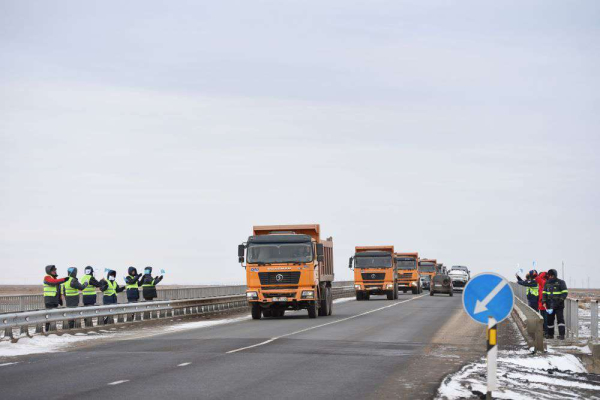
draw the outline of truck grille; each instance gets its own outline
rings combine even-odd
[[[266,298],[281,297],[295,297],[295,293],[293,292],[271,293],[267,293],[263,292],[263,296]]]
[[[266,285],[289,284],[298,284],[300,277],[300,271],[293,271],[291,272],[259,272],[259,277],[261,285]]]
[[[402,279],[412,279],[412,273],[401,273],[400,275],[399,273],[399,278]]]
[[[384,280],[385,278],[385,273],[364,273],[363,271],[362,275],[361,273],[363,281],[376,280]]]

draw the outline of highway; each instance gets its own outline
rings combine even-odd
[[[47,400],[65,398],[106,399],[116,397],[132,399],[166,398],[205,399],[243,398],[248,399],[299,399],[432,398],[443,377],[465,363],[483,355],[485,348],[485,330],[473,322],[462,311],[461,295],[430,297],[427,292],[423,295],[401,294],[395,302],[375,295],[370,301],[345,301],[334,304],[334,316],[308,319],[306,312],[289,312],[281,319],[243,320],[211,327],[116,341],[103,341],[66,352],[35,355],[20,358],[18,363],[0,368],[0,388],[4,398],[17,399],[43,398]]]

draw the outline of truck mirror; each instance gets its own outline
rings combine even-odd
[[[324,247],[322,243],[318,243],[316,246],[317,254],[317,261],[321,262],[324,261]]]
[[[353,257],[350,257],[349,260],[349,269],[352,269],[353,263]]]
[[[240,264],[243,264],[244,262],[244,258],[243,256],[239,256],[238,259]]]
[[[239,257],[243,258],[244,256],[245,250],[245,246],[243,244],[239,244],[241,245],[238,245],[238,257]]]

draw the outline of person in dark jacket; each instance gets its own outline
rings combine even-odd
[[[139,293],[140,279],[142,276],[142,274],[138,274],[136,268],[132,267],[128,267],[128,275],[125,279],[126,285],[126,290],[128,302],[132,303],[133,302],[137,302],[139,299]]]
[[[557,278],[557,273],[555,269],[550,269],[547,274],[548,278],[545,284],[543,292],[543,301],[547,310],[548,318],[548,338],[552,339],[554,337],[555,325],[555,320],[558,327],[559,334],[558,339],[563,341],[565,337],[564,302],[568,295],[568,292],[566,284],[563,280]]]
[[[91,266],[87,266],[84,271],[85,275],[81,279],[82,284],[88,283],[88,286],[82,291],[83,305],[86,306],[90,306],[95,305],[97,299],[96,292],[96,288],[101,288],[100,282],[95,279],[94,275],[94,271]]]
[[[63,289],[63,293],[65,297],[66,307],[70,307],[70,308],[79,306],[79,291],[85,289],[88,285],[88,283],[82,284],[78,281],[77,276],[77,268],[72,267],[68,269],[68,278],[66,282],[62,285]],[[75,321],[73,320],[69,320],[69,328],[73,328]]]
[[[152,267],[145,267],[144,274],[141,279],[141,283],[143,290],[143,296],[145,300],[150,301],[157,297],[156,285],[163,279],[163,275],[152,278]]]
[[[125,286],[119,286],[116,281],[116,271],[112,270],[109,270],[105,281],[104,278],[101,282],[101,290],[103,293],[103,305],[112,304],[117,304],[117,293],[123,292],[125,290]]]
[[[527,275],[525,281],[516,274],[517,280],[519,285],[527,287],[527,298],[529,306],[537,312],[538,310],[539,295],[538,284],[536,280],[538,274],[536,270],[531,270]]]
[[[43,292],[45,308],[50,309],[58,308],[62,304],[61,291],[61,285],[69,279],[67,278],[57,278],[57,269],[55,265],[49,265],[45,267],[46,274],[43,281]],[[50,328],[50,323],[46,323],[45,327],[47,333]]]
[[[119,286],[116,281],[116,271],[112,270],[109,270],[106,279],[101,280],[101,290],[103,293],[103,305],[113,304],[117,304],[117,294],[125,290],[125,286]],[[112,316],[104,317],[104,324],[110,323],[108,321],[115,322],[114,321]]]

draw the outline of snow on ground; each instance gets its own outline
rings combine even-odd
[[[531,354],[526,351],[499,351],[498,364],[498,385],[500,389],[493,393],[494,398],[518,400],[563,399],[600,399],[600,377],[588,374],[578,358],[570,354]],[[437,399],[449,400],[478,397],[486,393],[486,380],[487,368],[485,358],[476,363],[468,364],[459,371],[445,378],[437,392]]]
[[[8,340],[0,341],[0,358],[7,357],[12,357],[35,354],[66,351],[71,346],[92,340],[105,339],[124,340],[158,335],[162,334],[187,330],[206,328],[219,325],[228,324],[249,320],[251,315],[245,315],[240,317],[204,320],[177,323],[161,326],[154,326],[150,329],[143,326],[135,327],[130,330],[126,329],[117,331],[115,328],[108,328],[99,332],[93,331],[88,333],[68,334],[58,335],[52,334],[47,336],[37,335],[31,338],[27,337],[20,338],[16,343],[12,343]],[[332,301],[336,304],[354,300],[353,296],[350,298],[342,298]],[[120,328],[125,325],[117,325]]]

